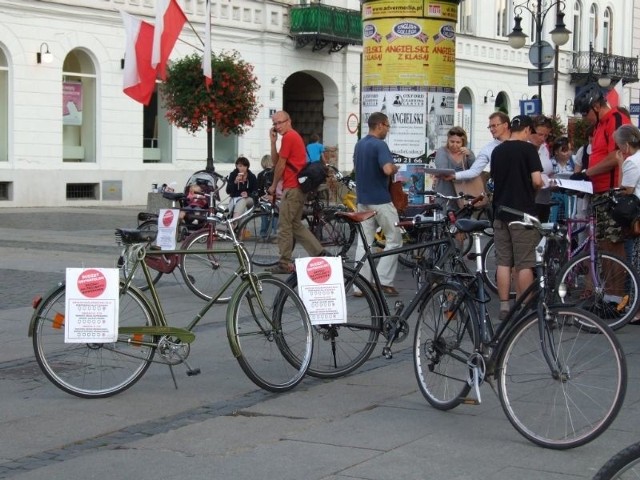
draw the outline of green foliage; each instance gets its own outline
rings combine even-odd
[[[170,123],[180,128],[184,128],[193,133],[207,126],[207,118],[210,117],[215,129],[225,135],[232,134],[241,135],[252,126],[259,111],[257,96],[258,84],[251,65],[242,60],[237,52],[223,53],[216,55],[212,53],[212,71],[213,83],[207,88],[201,67],[202,57],[197,54],[190,55],[171,63],[167,69],[167,79],[160,87],[163,104],[167,110],[166,117]]]

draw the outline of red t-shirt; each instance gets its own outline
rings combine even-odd
[[[305,166],[307,157],[306,148],[303,140],[299,133],[294,130],[290,130],[282,136],[280,151],[278,153],[279,157],[285,158],[288,164],[285,168],[283,175],[283,189],[298,188],[299,184],[297,176],[298,172]]]
[[[589,159],[589,166],[595,166],[601,161],[611,152],[617,149],[613,136],[613,134],[619,126],[630,123],[630,119],[616,108],[612,108],[611,110],[601,117],[594,130],[591,146],[592,150]],[[611,188],[619,186],[619,167],[604,173],[592,176],[591,178],[594,193],[605,193]]]

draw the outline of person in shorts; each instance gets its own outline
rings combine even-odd
[[[500,321],[505,319],[510,307],[509,295],[511,282],[511,270],[515,269],[515,286],[518,297],[533,281],[534,277],[532,268],[535,264],[535,248],[539,241],[539,233],[533,229],[527,229],[520,225],[509,225],[510,221],[521,220],[519,216],[503,211],[500,207],[507,207],[536,216],[536,192],[543,186],[541,161],[536,147],[527,141],[530,135],[535,131],[532,119],[524,114],[513,118],[510,124],[511,135],[508,140],[495,147],[491,155],[490,170],[494,185],[493,199],[494,219],[494,236],[497,270],[497,284],[500,301]]]

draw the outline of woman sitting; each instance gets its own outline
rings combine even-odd
[[[254,205],[252,196],[256,193],[258,185],[256,176],[249,170],[250,163],[248,159],[244,157],[239,157],[235,163],[236,168],[230,173],[226,188],[226,191],[230,197],[229,208],[232,218],[237,218]]]

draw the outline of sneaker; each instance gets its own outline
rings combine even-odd
[[[264,271],[274,274],[287,274],[294,273],[295,269],[293,264],[278,264],[278,265],[264,269],[266,270]]]
[[[393,286],[389,286],[381,285],[380,290],[383,293],[387,296],[397,296],[400,294],[399,293]]]

